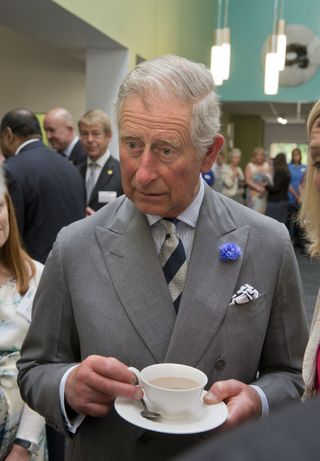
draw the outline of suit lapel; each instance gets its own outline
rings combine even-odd
[[[86,176],[87,166],[87,162],[84,162],[82,163],[77,167],[82,177],[83,177],[85,183]]]
[[[116,219],[110,228],[96,227],[96,236],[109,273],[120,300],[130,320],[156,361],[177,362],[196,366],[199,362],[217,333],[227,311],[232,294],[238,289],[238,279],[243,260],[249,232],[248,224],[237,228],[219,195],[207,189],[204,200],[201,208],[186,280],[186,285],[181,301],[177,318],[164,277],[148,224],[145,217],[135,210],[134,205],[127,199],[118,211]],[[232,262],[220,262],[219,257],[219,246],[227,242],[234,242],[242,249],[243,255],[239,260]],[[209,196],[213,193],[215,198]]]
[[[77,158],[78,152],[80,141],[78,140],[76,144],[74,146],[69,157],[69,161],[73,163],[74,163],[74,162]]]
[[[243,257],[233,262],[220,262],[219,257],[219,246],[224,243],[229,242],[237,243],[244,253],[249,231],[249,225],[237,228],[217,193],[212,201],[208,199],[210,192],[207,189],[200,213],[191,258],[189,263],[185,289],[181,301],[177,319],[165,360],[168,362],[187,363],[192,366],[196,366],[213,340],[225,316],[232,294],[238,289],[237,282],[242,263]]]
[[[159,261],[149,227],[144,215],[136,211],[132,203],[126,200],[124,205],[120,210],[117,218],[111,228],[96,227],[96,236],[109,273],[123,307],[132,323],[156,361],[163,361],[170,341],[176,318],[174,309]]]

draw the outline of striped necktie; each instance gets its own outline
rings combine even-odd
[[[162,219],[161,222],[166,230],[166,238],[160,250],[159,257],[168,286],[174,305],[176,312],[178,312],[180,301],[184,286],[187,270],[187,264],[185,251],[181,239],[176,234],[176,227],[177,219]]]

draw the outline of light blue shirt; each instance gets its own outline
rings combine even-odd
[[[191,254],[196,225],[204,195],[204,186],[202,178],[200,181],[200,188],[192,203],[176,218],[180,220],[177,224],[177,235],[182,241],[185,250],[187,262],[189,262]],[[158,255],[165,239],[166,231],[164,227],[161,223],[162,216],[146,214],[151,230],[153,239],[154,241]]]

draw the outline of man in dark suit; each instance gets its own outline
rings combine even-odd
[[[44,122],[44,127],[48,141],[53,149],[57,150],[57,152],[66,157],[69,161],[75,165],[79,165],[86,160],[86,154],[75,131],[73,118],[70,112],[63,108],[58,107],[52,109],[45,115]]]
[[[86,183],[87,197],[87,215],[90,215],[97,211],[107,203],[112,201],[123,193],[121,182],[119,161],[114,158],[110,153],[109,148],[109,144],[112,136],[111,121],[106,113],[98,109],[94,109],[86,112],[81,118],[78,123],[81,142],[87,153],[87,159],[83,164],[79,165],[79,170]]]
[[[37,118],[31,111],[23,109],[16,109],[7,113],[3,118],[1,124],[1,148],[6,159],[4,165],[8,188],[15,207],[20,234],[28,253],[35,259],[44,263],[60,229],[74,221],[84,217],[85,205],[85,191],[83,181],[76,168],[64,158],[45,146],[41,140],[41,129]]]
[[[229,432],[215,435],[202,445],[188,452],[184,455],[174,459],[174,461],[265,461],[275,460],[288,461],[314,461],[320,459],[319,429],[320,419],[320,398],[318,397],[301,404],[297,402],[266,418],[258,421],[253,421]]]

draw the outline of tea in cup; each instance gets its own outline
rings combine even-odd
[[[149,366],[140,371],[132,367],[128,368],[135,373],[137,377],[139,385],[143,390],[147,398],[151,403],[155,410],[160,413],[163,417],[170,419],[179,419],[200,405],[203,391],[208,380],[206,375],[202,371],[190,366],[172,363],[162,363]]]

